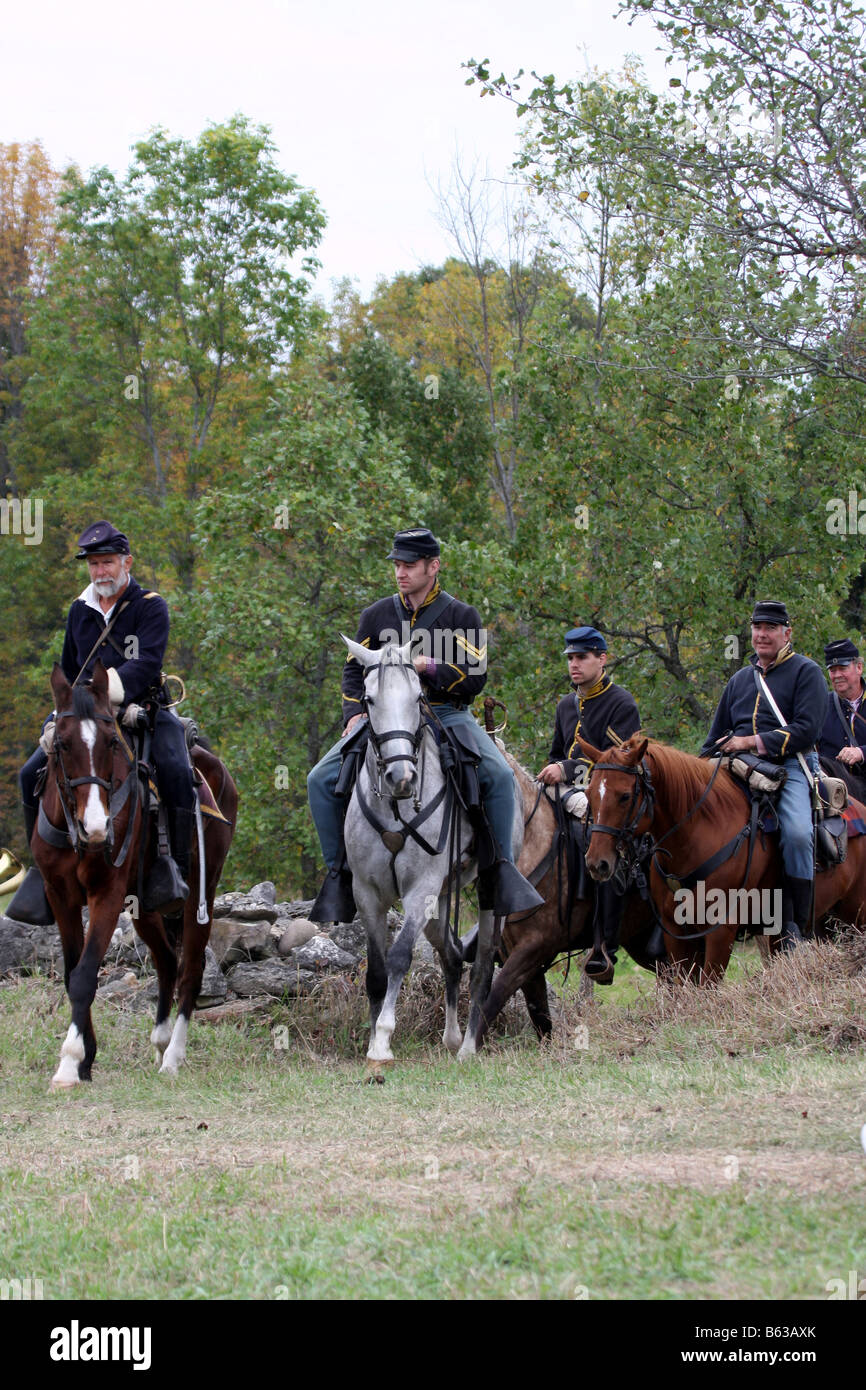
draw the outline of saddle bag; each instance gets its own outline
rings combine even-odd
[[[832,868],[844,863],[847,853],[847,826],[842,815],[823,815],[818,821],[816,827],[816,856],[819,866],[823,868]]]
[[[770,794],[778,793],[785,784],[787,773],[783,767],[759,756],[748,752],[743,751],[728,757],[728,766],[731,773],[746,784],[750,790],[757,793]]]

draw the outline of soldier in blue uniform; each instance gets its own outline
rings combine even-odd
[[[827,711],[818,744],[818,751],[823,761],[832,765],[833,772],[843,777],[857,798],[862,801],[866,795],[866,706],[863,702],[866,695],[866,682],[863,678],[863,665],[858,648],[848,639],[840,639],[827,644],[824,649],[826,667],[832,688],[828,695]]]
[[[513,862],[512,836],[516,789],[513,773],[493,740],[480,729],[468,710],[487,680],[487,638],[477,610],[446,593],[439,584],[440,544],[429,528],[420,527],[398,532],[387,558],[393,562],[398,593],[377,601],[361,613],[355,641],[373,651],[390,644],[417,643],[418,653],[413,660],[426,698],[439,722],[446,726],[461,725],[470,730],[480,758],[478,773],[483,803],[501,854],[493,873],[494,910],[501,914],[540,906],[543,900],[520,874]],[[350,872],[343,867],[342,821],[345,804],[335,793],[345,740],[363,718],[364,670],[352,655],[348,655],[342,678],[343,736],[308,774],[308,797],[328,873],[311,915],[312,921],[351,921],[355,913]]]
[[[577,740],[579,735],[600,750],[619,745],[640,730],[640,717],[635,700],[626,689],[613,683],[605,670],[608,657],[607,643],[601,632],[588,625],[567,631],[565,650],[573,691],[558,703],[549,761],[537,776],[546,785],[560,784],[567,789],[573,789],[572,797],[582,798],[575,806],[569,797],[571,811],[585,816],[586,805],[585,788],[592,767],[592,761],[582,753]],[[596,884],[597,911],[602,919],[603,944],[592,951],[583,968],[596,983],[605,984],[612,982],[624,906],[623,896],[610,883]]]
[[[814,661],[793,651],[791,622],[784,603],[776,601],[759,601],[752,610],[751,631],[754,652],[749,665],[735,673],[725,688],[702,752],[706,754],[721,748],[727,753],[748,750],[781,764],[788,775],[777,802],[784,873],[783,944],[789,949],[799,940],[810,921],[814,874],[812,809],[810,783],[798,755],[802,756],[812,774],[818,769],[814,746],[824,724],[827,707],[827,689],[822,671]],[[780,720],[761,686],[758,675],[762,676],[785,723]]]
[[[172,853],[184,883],[174,885],[186,896],[195,801],[193,778],[181,723],[171,711],[160,706],[161,669],[169,632],[169,617],[166,602],[155,592],[145,591],[130,574],[132,562],[128,537],[106,520],[96,522],[82,533],[76,558],[86,560],[91,581],[70,607],[60,665],[70,683],[89,680],[97,659],[107,668],[110,700],[120,722],[135,727],[143,702],[157,700],[151,750],[158,788],[166,804]],[[36,781],[54,741],[53,713],[44,725],[39,746],[21,770],[19,780],[28,843],[39,815]],[[53,922],[39,871],[33,866],[7,909],[7,916],[33,925]]]

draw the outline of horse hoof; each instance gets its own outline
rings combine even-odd
[[[79,1084],[78,1080],[59,1078],[55,1076],[50,1082],[48,1094],[71,1090]]]
[[[394,1058],[378,1060],[368,1058],[366,1062],[365,1073],[366,1071],[365,1079],[368,1084],[375,1083],[381,1085],[385,1083],[385,1070],[394,1066]]]

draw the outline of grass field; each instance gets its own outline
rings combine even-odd
[[[193,1024],[187,1067],[173,1084],[155,1074],[146,1019],[102,1003],[95,1017],[100,1046],[92,1084],[71,1093],[47,1094],[69,1017],[61,982],[34,976],[0,987],[0,1224],[5,1278],[42,1279],[45,1298],[163,1298],[826,1299],[828,1281],[866,1270],[866,1160],[858,1136],[866,1115],[866,956],[862,940],[836,946],[810,946],[762,973],[752,953],[738,951],[738,968],[719,991],[657,991],[648,976],[623,970],[615,987],[580,1015],[568,980],[552,1045],[541,1050],[514,1010],[481,1059],[459,1066],[432,1040],[441,1024],[438,987],[428,973],[416,971],[395,1040],[396,1067],[382,1088],[362,1085],[365,1038],[363,993],[324,984],[319,999],[222,1025]]]

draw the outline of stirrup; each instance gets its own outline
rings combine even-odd
[[[54,924],[55,918],[46,896],[43,878],[37,867],[33,866],[27,872],[20,886],[5,911],[4,915],[14,921],[30,926],[46,926]]]
[[[594,949],[584,965],[584,973],[595,983],[602,985],[610,984],[613,980],[615,971],[616,955],[611,956],[608,952],[606,944],[602,940],[599,946]]]

